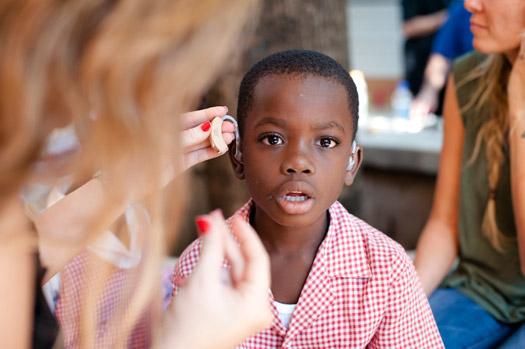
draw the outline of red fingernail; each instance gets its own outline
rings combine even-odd
[[[196,219],[196,224],[200,232],[200,235],[203,235],[207,233],[210,229],[210,225],[208,221],[204,218],[199,217],[199,218]]]
[[[208,120],[207,122],[201,125],[201,130],[205,132],[209,130],[211,126],[211,124]]]

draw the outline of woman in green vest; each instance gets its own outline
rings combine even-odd
[[[444,140],[432,212],[418,242],[415,264],[429,300],[446,348],[457,348],[525,347],[525,200],[525,2],[521,0],[465,0],[465,8],[472,13],[471,30],[474,36],[473,45],[476,51],[460,58],[455,62],[447,87],[444,108]],[[456,257],[459,263],[452,269]]]

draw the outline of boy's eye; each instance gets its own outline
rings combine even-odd
[[[316,143],[320,146],[324,148],[331,148],[335,147],[338,143],[336,140],[329,138],[322,138]]]
[[[262,139],[263,144],[272,145],[278,145],[283,144],[283,142],[282,138],[276,135],[266,135],[268,136],[264,136]]]

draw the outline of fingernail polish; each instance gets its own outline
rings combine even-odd
[[[205,218],[199,217],[196,220],[196,224],[199,230],[201,236],[207,233],[210,229],[210,225],[208,221]]]
[[[208,120],[207,122],[201,125],[201,130],[205,132],[206,132],[210,129],[211,125],[211,124]]]

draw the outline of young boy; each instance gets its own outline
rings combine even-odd
[[[352,184],[362,159],[362,150],[354,142],[358,118],[358,99],[355,86],[348,73],[342,66],[327,56],[313,51],[294,50],[276,53],[257,63],[245,76],[240,87],[238,105],[240,149],[230,148],[230,156],[236,176],[246,182],[252,199],[235,213],[234,217],[249,221],[258,233],[270,256],[272,284],[269,297],[273,307],[274,321],[272,326],[241,343],[240,348],[422,348],[439,348],[443,346],[427,301],[411,262],[400,245],[367,224],[348,213],[337,200],[344,185]],[[175,295],[179,281],[190,275],[197,262],[201,243],[197,240],[187,248],[178,261],[174,273]]]

